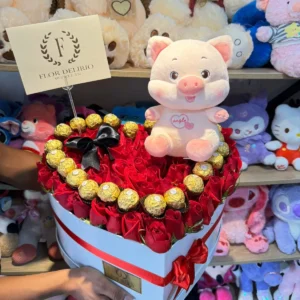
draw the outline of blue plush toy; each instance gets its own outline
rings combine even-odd
[[[254,47],[253,51],[251,55],[245,63],[244,67],[251,68],[257,68],[262,67],[269,63],[271,54],[272,48],[271,44],[267,43],[263,43],[259,41],[256,37],[256,33],[259,27],[264,26],[268,26],[269,24],[265,18],[265,12],[259,11],[256,7],[256,1],[253,1],[243,7],[236,12],[232,19],[232,23],[236,23],[241,25],[245,27],[250,33],[252,38]]]
[[[263,233],[268,239],[270,243],[275,240],[280,251],[286,254],[291,254],[295,252],[297,248],[300,250],[300,187],[298,183],[293,185],[283,185],[273,186],[270,191],[269,196],[271,200],[272,204],[272,211],[275,216],[272,222],[265,229]]]
[[[20,103],[12,102],[10,101],[0,100],[0,143],[9,144],[12,138],[18,137],[20,135],[21,131],[21,122],[15,118],[20,114],[21,108],[22,107]]]
[[[139,124],[144,124],[145,120],[145,114],[146,108],[144,107],[136,108],[138,107],[128,106],[118,106],[113,109],[112,113],[119,117],[122,123],[123,124],[128,121],[132,121]]]
[[[280,262],[266,262],[268,263],[263,263],[247,264],[241,265],[240,285],[240,289],[239,300],[247,300],[254,299],[253,296],[254,284],[256,284],[257,295],[257,299],[260,300],[273,299],[270,291],[270,287],[278,286],[282,281],[282,277],[280,273]]]

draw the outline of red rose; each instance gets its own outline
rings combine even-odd
[[[224,177],[223,194],[227,196],[231,195],[234,191],[236,187],[236,183],[240,175],[240,173],[239,172],[235,172],[230,169],[230,167],[226,168],[223,169],[225,170],[224,171],[223,175]]]
[[[171,234],[171,236],[175,236],[176,239],[179,240],[183,238],[185,234],[185,230],[184,225],[182,220],[182,216],[181,212],[169,209],[169,210],[166,211],[165,218],[165,224],[167,231],[167,232]]]
[[[71,189],[64,183],[65,184],[60,184],[55,191],[53,196],[55,197],[55,198],[60,204],[63,207],[67,210],[72,211],[73,209],[73,197],[75,193],[75,191]]]
[[[121,234],[122,230],[121,227],[121,223],[122,215],[120,214],[115,206],[109,206],[107,207],[106,208],[106,212],[108,216],[108,221],[106,227],[109,232],[116,234]]]
[[[148,247],[153,251],[159,253],[164,253],[168,251],[171,247],[171,236],[167,231],[165,226],[162,222],[156,221],[154,221],[148,226],[146,228],[145,242]]]
[[[174,183],[179,183],[183,182],[184,178],[188,175],[190,174],[190,166],[187,164],[172,164],[169,168],[166,178],[170,179],[174,185]]]
[[[194,226],[198,223],[203,219],[203,211],[201,205],[196,201],[190,200],[189,203],[189,208],[188,212],[184,214],[184,224],[190,228]],[[197,230],[196,227],[195,230]]]
[[[212,199],[209,194],[208,194],[205,192],[203,192],[199,198],[199,201],[198,201],[202,208],[203,214],[203,223],[204,225],[208,225],[210,222],[210,221],[215,209],[213,203]]]
[[[133,240],[139,242],[141,242],[141,238],[140,236],[141,232],[144,228],[143,220],[141,214],[138,212],[129,212],[124,215],[122,219],[122,233],[124,238],[127,239]]]
[[[98,201],[93,200],[91,205],[90,216],[90,221],[93,226],[97,226],[106,225],[108,220],[108,217],[106,211],[105,204],[101,202],[96,202]]]
[[[52,172],[47,165],[44,164],[39,162],[38,164],[37,162],[38,176],[38,182],[48,191],[52,191],[53,187]]]
[[[141,214],[145,227],[147,227],[153,222],[157,220],[155,219],[148,214],[143,212]]]
[[[233,128],[222,128],[222,133],[226,142],[229,140],[233,130],[231,129]]]
[[[208,182],[206,186],[205,187],[205,192],[209,194],[212,199],[214,203],[215,208],[216,207],[221,203],[223,196],[222,191],[223,193],[223,182],[220,177],[216,176],[211,176],[213,177],[210,177]]]
[[[74,215],[78,217],[78,218],[82,218],[85,219],[89,217],[90,209],[90,208],[87,204],[83,203],[78,193],[76,191],[73,196],[73,209]]]

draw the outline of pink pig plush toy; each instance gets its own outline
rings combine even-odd
[[[147,110],[145,115],[148,120],[157,121],[149,137],[145,140],[145,147],[152,156],[161,157],[168,155],[178,157],[183,157],[200,162],[209,159],[219,146],[220,140],[217,124],[227,120],[228,114],[226,110],[214,106],[221,103],[229,93],[229,80],[227,66],[231,61],[233,45],[230,36],[221,36],[206,42],[191,40],[182,40],[174,42],[166,37],[154,36],[148,42],[147,55],[152,67],[151,77],[148,88],[151,96],[162,105],[153,107]]]
[[[287,1],[283,0],[257,0],[257,8],[266,12],[266,18],[271,26],[263,26],[259,28],[256,34],[257,38],[262,42],[267,42],[271,43],[273,48],[271,56],[271,63],[277,70],[286,74],[292,77],[300,77],[300,0],[291,0]]]

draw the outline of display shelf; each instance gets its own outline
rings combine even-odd
[[[1,263],[1,275],[12,276],[25,275],[29,275],[43,273],[51,271],[54,271],[62,269],[69,268],[64,261],[54,262],[49,259],[47,255],[47,251],[46,244],[44,243],[39,245],[38,254],[37,258],[33,261],[23,266],[14,266],[12,263],[11,258],[2,258]]]
[[[252,69],[229,70],[230,79],[275,79],[273,80],[280,79],[294,79],[271,68],[256,68]],[[150,78],[150,69],[135,68],[128,65],[127,64],[124,68],[116,70],[111,70],[112,77],[140,78]],[[14,64],[0,64],[0,71],[14,72],[18,72],[18,67]]]
[[[285,184],[289,184],[300,183],[300,172],[295,170],[293,167],[289,167],[286,171],[278,171],[273,167],[269,167],[261,165],[255,166],[250,166],[247,170],[242,172],[240,178],[239,182],[239,186],[247,186],[266,185]]]
[[[256,254],[252,253],[243,245],[232,245],[230,248],[230,252],[228,256],[220,257],[214,257],[210,264],[211,266],[226,265],[230,265],[243,264],[261,262],[287,261],[300,259],[300,254],[298,251],[291,255],[287,255],[279,251],[277,245],[271,244],[268,251],[266,253]]]

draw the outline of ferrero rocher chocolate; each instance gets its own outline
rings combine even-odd
[[[90,114],[86,119],[85,121],[88,128],[92,129],[96,129],[99,128],[103,121],[100,115],[96,114]]]
[[[70,122],[70,125],[71,129],[75,131],[75,130],[81,132],[85,131],[86,127],[86,123],[84,119],[79,117],[75,117],[77,118],[73,118]]]
[[[93,180],[84,180],[80,185],[78,189],[80,197],[87,203],[93,200],[97,195],[97,194],[99,187],[97,183]]]
[[[227,157],[229,154],[230,150],[228,144],[224,142],[220,142],[220,144],[217,150],[217,152],[221,154],[223,157]]]
[[[145,198],[144,205],[145,210],[151,215],[155,217],[158,217],[164,214],[167,205],[166,201],[162,195],[157,194],[153,194],[151,195],[150,195]]]
[[[131,189],[127,188],[128,189],[124,189],[120,194],[117,201],[118,205],[119,208],[124,211],[129,211],[134,209],[138,206],[139,202],[139,196],[137,192]]]
[[[101,184],[98,190],[98,196],[103,202],[112,203],[116,201],[120,194],[120,190],[118,186],[115,184],[111,182],[106,182]]]
[[[213,168],[211,164],[206,162],[199,162],[197,163],[196,163],[193,169],[193,174],[200,176],[203,180],[208,180],[211,175],[212,177],[213,173]]]
[[[61,139],[65,139],[69,137],[72,133],[72,130],[70,126],[66,124],[61,123],[56,126],[55,131],[54,133],[57,138]]]
[[[55,150],[62,150],[63,146],[62,142],[59,140],[54,139],[47,141],[45,145],[45,152],[49,152]]]
[[[167,206],[174,209],[182,209],[186,207],[185,198],[185,196],[183,192],[180,188],[175,187],[170,189],[166,192],[165,191],[164,197],[167,203]]]
[[[83,182],[88,179],[88,176],[86,172],[81,169],[76,169],[69,173],[68,174],[66,178],[66,181],[69,186],[73,188],[78,188],[82,183]]]
[[[71,158],[65,158],[61,160],[57,168],[58,173],[64,178],[67,177],[68,173],[69,173],[77,168],[75,161]]]
[[[66,156],[64,152],[60,150],[52,150],[46,155],[46,159],[47,163],[51,168],[56,169],[58,166],[61,160],[65,158]]]
[[[224,159],[222,155],[219,153],[215,152],[212,156],[212,157],[208,159],[208,163],[209,161],[215,169],[221,169],[224,163]]]
[[[194,194],[199,194],[203,192],[204,188],[204,186],[203,179],[197,175],[193,174],[191,174],[185,177],[183,182],[186,187],[188,191]]]
[[[126,136],[132,139],[135,138],[136,135],[138,131],[138,126],[135,122],[129,121],[130,122],[126,122],[123,127],[123,131],[125,135]]]
[[[156,122],[157,121],[153,121],[147,120],[144,122],[144,128],[150,135],[150,133]]]
[[[108,114],[104,116],[104,123],[108,124],[109,125],[115,129],[117,129],[120,125],[120,120],[116,115],[112,114]]]

